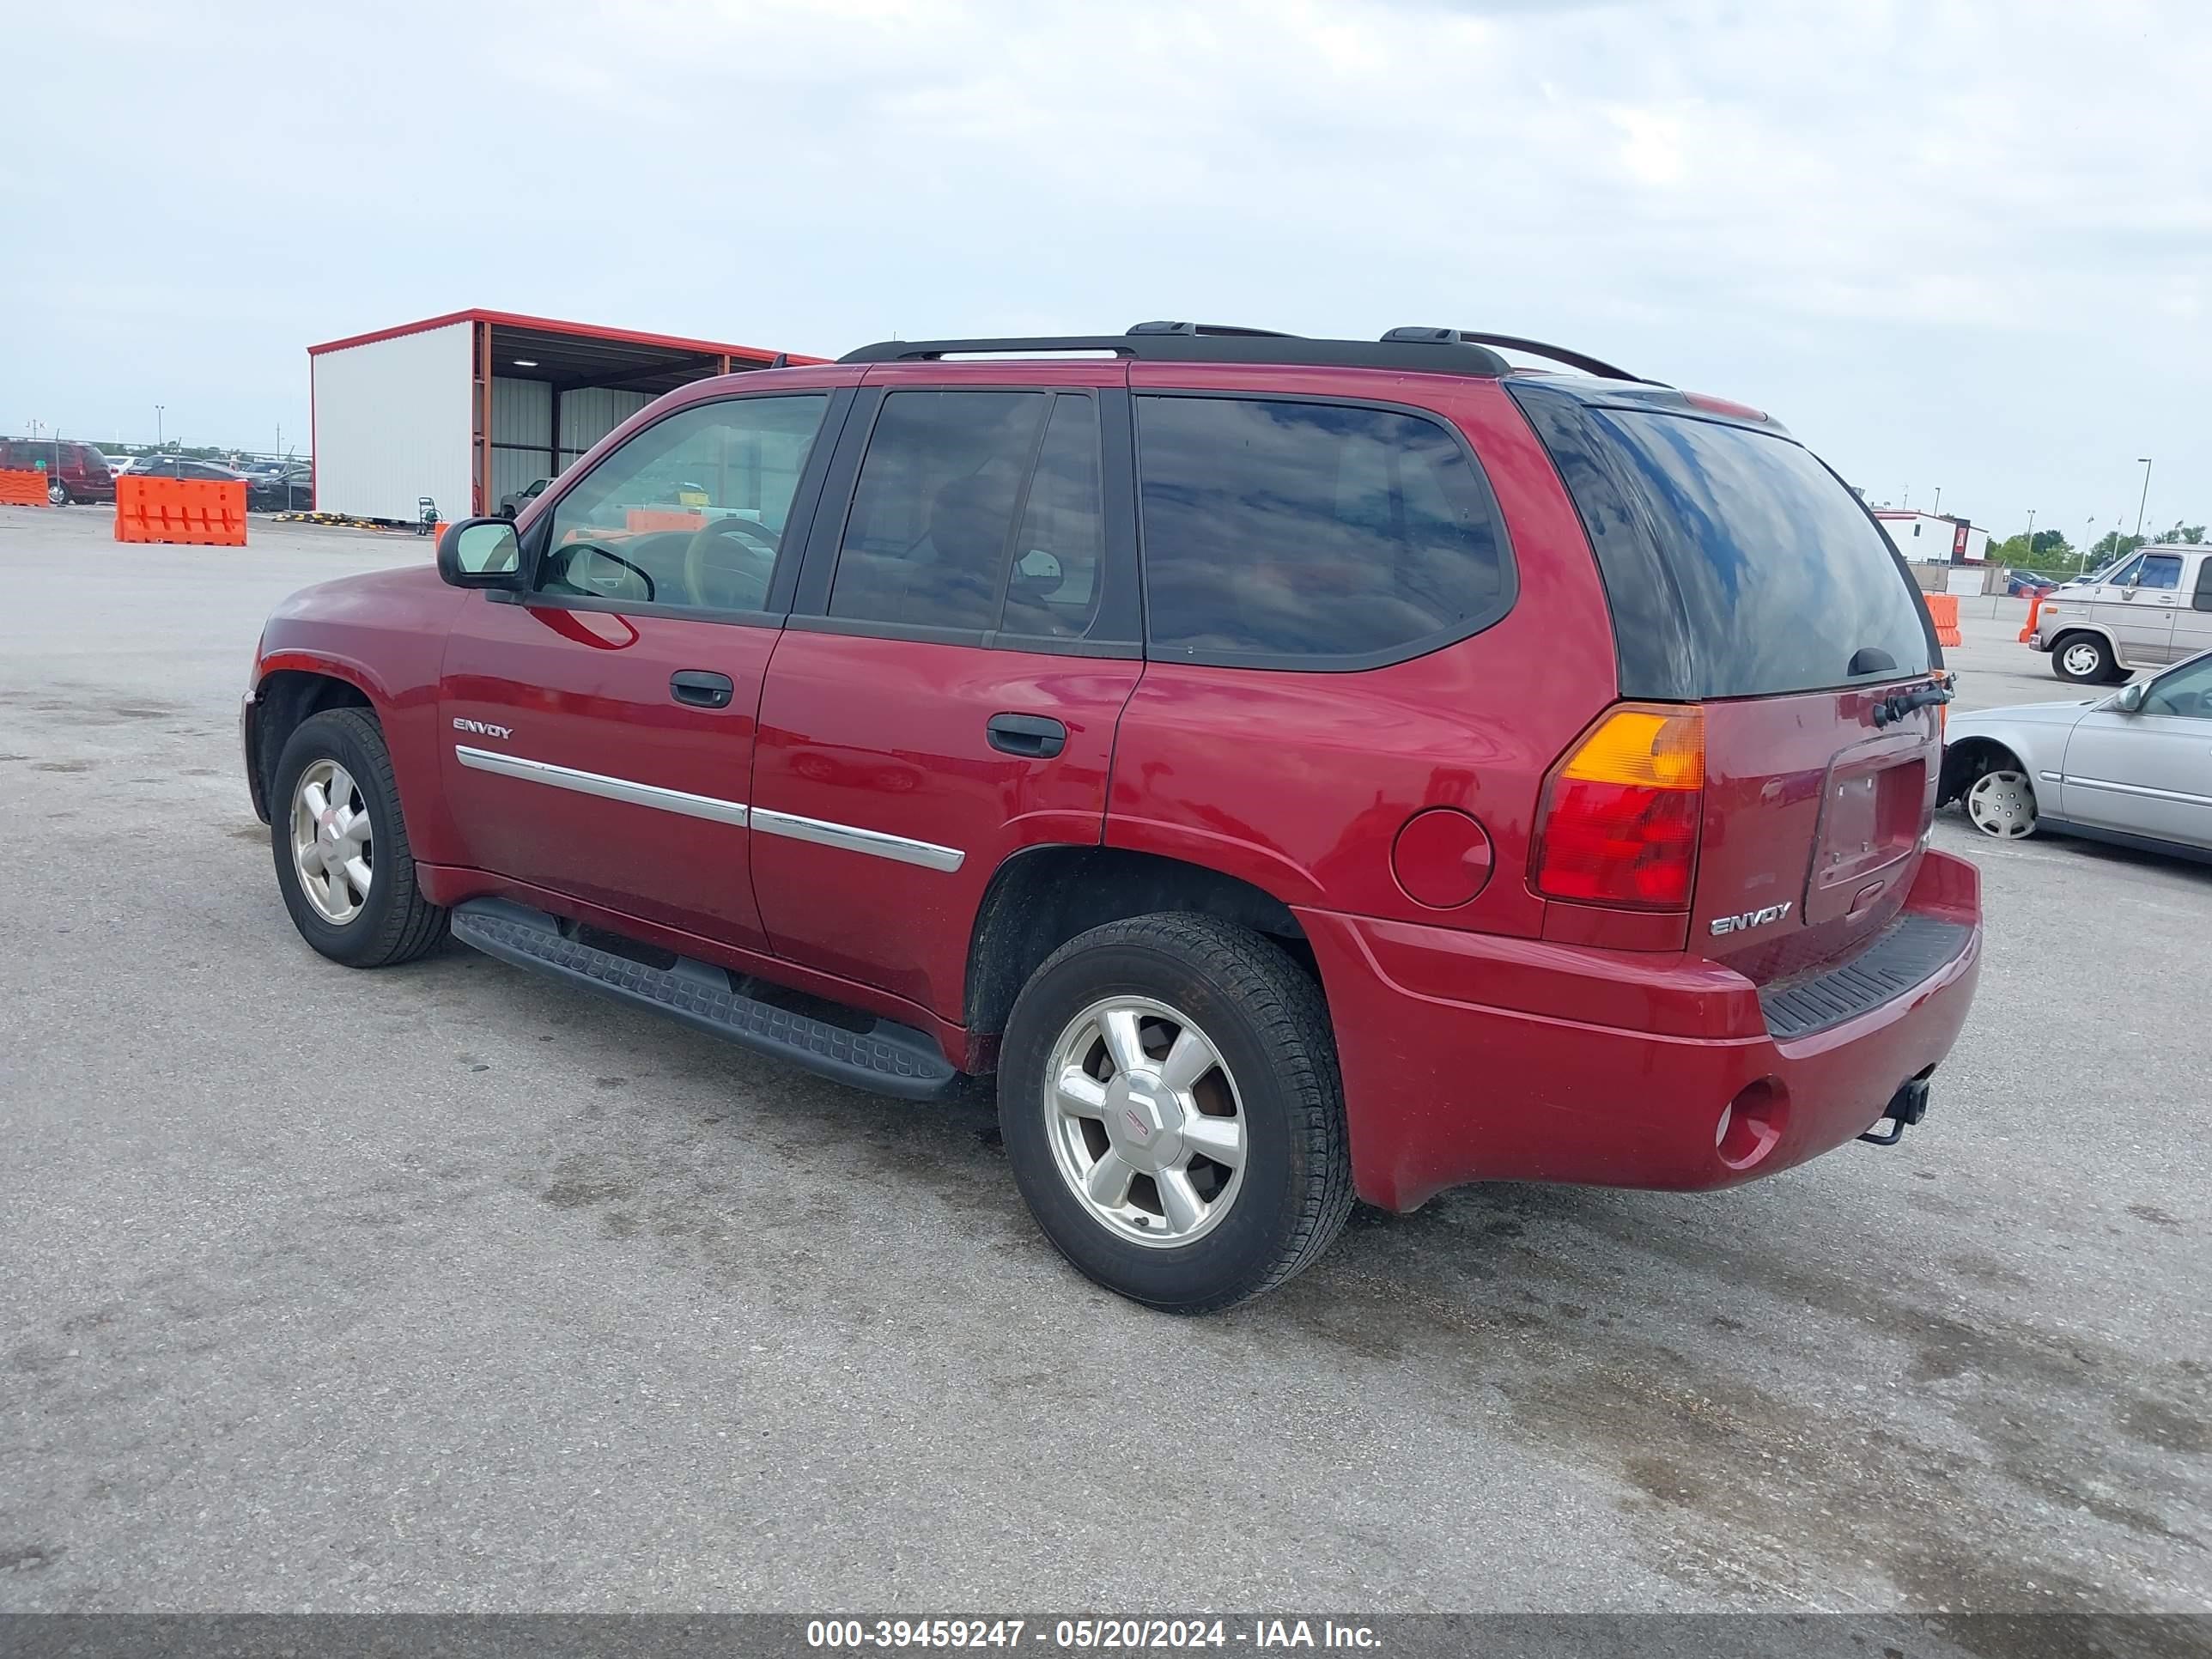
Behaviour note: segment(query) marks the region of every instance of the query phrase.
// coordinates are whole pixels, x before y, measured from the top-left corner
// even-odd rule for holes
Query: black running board
[[[912,1028],[877,1018],[868,1030],[857,1032],[745,995],[721,968],[682,957],[669,969],[656,969],[568,937],[550,915],[501,899],[478,897],[453,909],[450,924],[455,939],[500,960],[538,971],[620,1002],[655,1011],[759,1054],[783,1060],[853,1086],[909,1099],[938,1099],[952,1092],[961,1078],[930,1037]]]

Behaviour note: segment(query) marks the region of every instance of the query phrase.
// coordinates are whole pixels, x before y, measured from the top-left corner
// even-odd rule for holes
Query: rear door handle
[[[671,695],[675,701],[689,705],[713,708],[726,708],[732,701],[734,688],[730,677],[717,672],[686,670],[674,672],[670,680]]]
[[[1026,758],[1049,758],[1059,755],[1065,746],[1066,730],[1063,723],[1056,719],[1012,713],[1000,713],[992,716],[986,726],[989,744],[1000,751]]]

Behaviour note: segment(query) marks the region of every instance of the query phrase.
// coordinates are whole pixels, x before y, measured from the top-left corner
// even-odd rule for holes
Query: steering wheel
[[[769,581],[780,547],[780,536],[763,524],[732,514],[713,520],[694,533],[685,550],[684,567],[688,593],[692,604],[726,604],[734,608],[757,609],[765,604]],[[765,548],[765,557],[741,544],[733,549],[728,545],[731,538],[743,538]],[[731,551],[745,556],[740,563],[726,557]]]

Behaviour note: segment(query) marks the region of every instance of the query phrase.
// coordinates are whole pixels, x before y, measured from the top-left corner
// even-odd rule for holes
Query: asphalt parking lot
[[[1224,1318],[1171,1322],[1096,1291],[1060,1264],[1023,1212],[981,1104],[923,1109],[852,1093],[455,948],[410,969],[359,975],[311,954],[286,919],[240,773],[234,715],[260,617],[285,592],[322,578],[428,556],[421,540],[255,521],[246,550],[116,545],[104,511],[0,509],[0,1609],[2200,1609],[2212,1600],[2212,869],[2052,840],[1986,844],[1949,813],[1935,833],[1984,871],[1990,943],[1978,1006],[1922,1127],[1891,1151],[1856,1146],[1743,1191],[1699,1197],[1509,1187],[1462,1190],[1401,1219],[1363,1211],[1323,1263],[1285,1291]],[[2011,641],[2021,606],[1968,600],[1958,665],[1966,707],[2063,695],[2044,661]]]

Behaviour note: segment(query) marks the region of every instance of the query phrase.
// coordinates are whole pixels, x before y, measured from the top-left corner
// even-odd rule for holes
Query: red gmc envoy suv
[[[1948,682],[1914,582],[1852,491],[1765,415],[1510,337],[1412,327],[1363,343],[1161,322],[1110,337],[884,343],[827,365],[757,370],[686,386],[628,419],[520,514],[448,526],[428,568],[325,582],[286,601],[267,623],[243,709],[246,767],[289,914],[317,951],[362,968],[408,961],[451,935],[491,955],[869,1090],[927,1099],[993,1073],[1012,1176],[1044,1233],[1086,1275],[1157,1309],[1214,1310],[1267,1291],[1317,1257],[1358,1199],[1401,1212],[1458,1182],[1534,1180],[1687,1190],[1729,1186],[1915,1123],[1968,1010],[1981,947],[1976,872],[1928,845]],[[1501,349],[1566,364],[1571,375],[1513,368]]]

